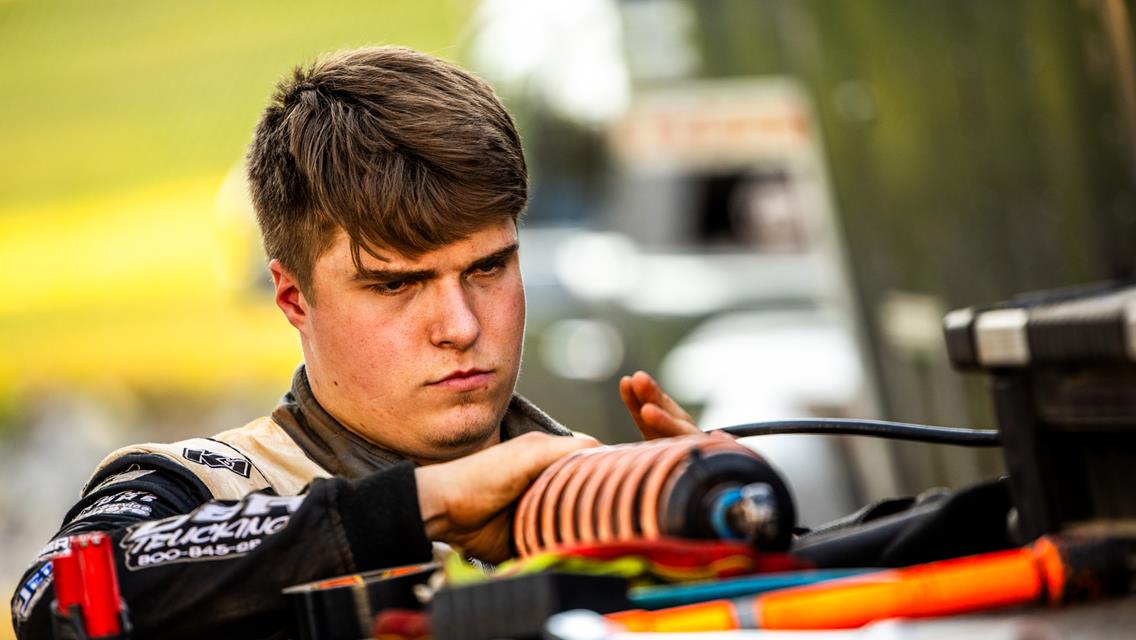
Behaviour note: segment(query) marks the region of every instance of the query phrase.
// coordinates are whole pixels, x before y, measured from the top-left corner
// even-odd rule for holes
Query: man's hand
[[[419,467],[415,470],[420,508],[428,539],[445,542],[467,554],[488,562],[499,562],[509,558],[513,503],[544,469],[563,456],[578,450],[598,445],[598,441],[586,436],[566,437],[535,433],[525,434],[474,454],[445,463]]]
[[[642,371],[638,371],[631,376],[622,377],[619,384],[620,395],[644,438],[648,440],[658,438],[686,435],[701,432],[690,415],[682,407],[663,391],[656,381],[648,374]]]

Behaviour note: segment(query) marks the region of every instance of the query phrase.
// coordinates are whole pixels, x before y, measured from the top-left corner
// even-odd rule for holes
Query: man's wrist
[[[436,470],[430,466],[416,467],[414,472],[416,481],[418,501],[425,533],[428,539],[444,541],[448,530],[446,517],[447,513],[444,483],[440,482]]]
[[[354,564],[351,571],[362,571],[426,560],[430,557],[431,549],[430,540],[423,527],[416,486],[417,482],[413,465],[408,462],[401,462],[390,468],[373,472],[353,482],[338,478],[316,481],[322,484],[329,483],[338,495],[337,506]]]

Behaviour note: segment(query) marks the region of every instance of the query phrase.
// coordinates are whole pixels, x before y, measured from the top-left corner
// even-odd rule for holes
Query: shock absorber
[[[520,500],[514,520],[514,543],[520,555],[525,556],[564,545],[670,537],[745,540],[759,548],[774,551],[788,549],[796,512],[784,480],[764,459],[729,436],[700,434],[631,444],[592,448],[564,457],[544,471]]]
[[[52,604],[54,637],[58,640],[125,640],[130,637],[131,628],[125,604],[120,596],[111,538],[104,532],[88,532],[67,537],[67,545],[52,558],[52,570],[55,587],[55,599]]]

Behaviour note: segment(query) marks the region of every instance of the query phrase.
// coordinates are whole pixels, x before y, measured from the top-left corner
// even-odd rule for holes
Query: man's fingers
[[[624,376],[620,379],[619,386],[619,393],[633,420],[641,432],[646,428],[640,415],[642,407],[642,403],[636,394],[631,376]]]
[[[669,437],[693,434],[702,432],[692,421],[680,418],[652,403],[643,404],[641,415],[646,427],[641,429],[645,437],[652,438]]]
[[[619,391],[622,399],[627,406],[633,413],[637,413],[641,407],[642,403],[636,394],[635,388],[631,376],[622,376],[619,382]]]
[[[429,537],[449,542],[455,541],[455,536],[465,536],[484,527],[509,507],[543,470],[562,457],[580,449],[597,446],[599,442],[589,436],[565,437],[533,432],[518,437],[463,458],[444,463],[419,467],[415,471],[418,488],[419,504]]]
[[[693,424],[693,418],[675,401],[669,395],[665,393],[655,379],[647,373],[642,371],[637,371],[632,377],[631,382],[634,392],[641,404],[652,403],[676,417]]]
[[[600,445],[595,438],[581,434],[571,437],[557,436],[531,431],[474,455],[485,455],[489,458],[483,468],[489,473],[496,473],[521,482],[521,490],[533,481],[537,476],[558,459],[575,451]]]
[[[663,399],[665,395],[660,386],[651,375],[643,371],[637,371],[632,377],[632,385],[635,393],[642,404],[653,403],[663,408],[666,408]]]
[[[636,425],[646,439],[683,435],[700,432],[693,419],[682,407],[663,391],[653,377],[643,371],[637,371],[631,376],[624,376],[619,383],[620,394]]]

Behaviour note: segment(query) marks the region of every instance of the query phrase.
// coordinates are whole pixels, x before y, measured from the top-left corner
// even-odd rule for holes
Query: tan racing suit
[[[117,450],[99,464],[53,541],[48,544],[25,573],[12,600],[13,623],[20,638],[51,638],[49,602],[53,599],[50,557],[65,536],[85,531],[106,530],[115,541],[120,585],[137,637],[188,637],[217,632],[223,637],[286,638],[283,587],[337,575],[430,560],[432,548],[423,531],[412,464],[395,453],[378,447],[339,424],[315,401],[302,366],[296,371],[292,388],[272,415],[208,438],[194,438],[170,444],[140,444]],[[501,425],[503,440],[530,430],[570,436],[570,432],[518,395],[513,397]]]

